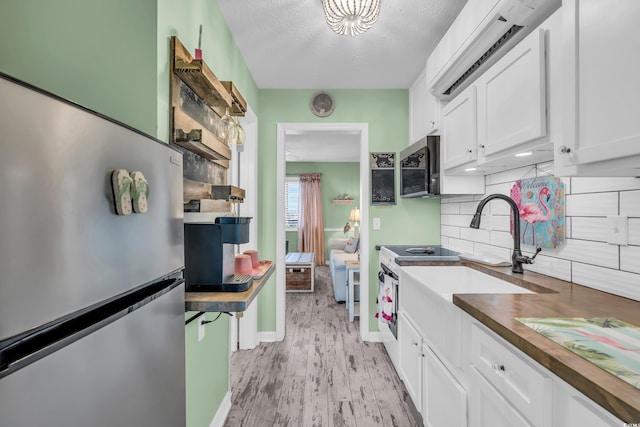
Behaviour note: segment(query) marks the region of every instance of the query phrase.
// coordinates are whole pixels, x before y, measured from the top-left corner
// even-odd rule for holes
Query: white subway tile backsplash
[[[576,195],[574,194],[566,196],[566,216],[586,216],[590,217],[599,216],[618,215],[618,193],[613,192],[607,193],[583,194]]]
[[[557,278],[561,280],[571,281],[571,261],[558,258],[550,257],[544,255],[544,249],[535,259],[534,264],[530,264],[524,265],[525,269],[549,276]],[[533,256],[533,253],[523,252],[528,256]]]
[[[482,198],[486,197],[488,195],[493,194],[497,194],[510,195],[510,190],[513,185],[513,183],[499,183],[501,184],[489,185],[484,188],[486,188],[485,195],[482,196]]]
[[[631,177],[571,177],[572,189],[572,194],[583,193],[593,193],[610,191],[633,190],[640,189],[640,179]]]
[[[587,241],[587,240],[566,239],[564,244],[554,250],[554,253],[549,255],[569,260],[611,268],[619,268],[619,255],[618,246],[612,245],[606,243]]]
[[[491,231],[490,239],[489,243],[492,245],[505,248],[513,248],[514,243],[513,238],[509,232],[499,231]]]
[[[460,228],[460,237],[461,239],[490,244],[491,236],[491,232],[485,229]]]
[[[528,270],[624,296],[640,300],[640,178],[594,178],[574,177],[560,179],[565,183],[566,201],[566,240],[560,247],[552,249],[544,248],[534,264],[524,266]],[[489,202],[483,211],[480,230],[469,229],[469,223],[479,201],[488,195],[497,193],[508,195],[514,182],[519,179],[550,175],[553,169],[552,164],[546,163],[493,174],[486,176],[486,191],[485,195],[448,197],[441,205],[441,244],[454,250],[488,256],[510,262],[513,242],[510,232],[510,220],[511,210],[508,204],[498,200]],[[629,247],[606,244],[608,230],[606,216],[624,215],[629,217]],[[533,256],[534,247],[527,245],[521,248],[526,255]]]
[[[572,265],[572,282],[636,300],[640,300],[640,282],[638,274],[632,273],[574,262]]]
[[[640,191],[624,191],[620,193],[620,215],[631,217],[640,217]]]
[[[470,241],[452,238],[449,238],[449,244],[448,248],[458,252],[474,254],[474,243]]]
[[[489,185],[500,183],[512,183],[516,181],[521,179],[534,178],[536,177],[536,168],[533,166],[526,166],[520,168],[514,169],[507,171],[495,173],[487,176],[486,183]]]
[[[469,227],[470,224],[473,217],[473,215],[450,215],[448,219],[448,224],[453,226],[464,227]],[[483,216],[481,220],[482,221],[486,220],[487,219]]]
[[[469,202],[459,203],[459,208],[460,214],[474,215],[476,211],[478,204],[478,202],[473,201],[475,202]]]
[[[628,233],[629,231],[628,239],[628,243],[632,245],[640,245],[640,218],[629,218],[628,223]]]
[[[490,229],[493,231],[503,231],[510,232],[510,215],[492,215],[489,217]]]
[[[498,259],[504,261],[511,262],[512,249],[500,248],[495,246],[478,243],[474,244],[474,255],[482,255]]]
[[[457,227],[442,225],[441,228],[441,235],[449,237],[460,238],[460,232],[461,228]]]
[[[446,204],[441,204],[441,214],[456,214],[460,213],[460,203],[444,203]]]
[[[599,241],[606,242],[609,235],[609,230],[607,226],[607,221],[606,217],[571,217],[571,238],[576,239]]]
[[[640,246],[620,246],[620,269],[626,271],[637,273],[640,273]]]

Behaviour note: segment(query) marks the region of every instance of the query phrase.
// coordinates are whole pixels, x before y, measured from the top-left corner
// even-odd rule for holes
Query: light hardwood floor
[[[353,323],[349,323],[345,304],[336,303],[330,283],[328,267],[317,267],[315,293],[286,293],[286,335],[283,342],[261,343],[255,350],[239,350],[231,357],[231,376],[232,406],[224,427],[301,426],[365,426],[422,426],[422,421],[395,370],[381,343],[362,342],[358,334],[359,324],[357,318]]]

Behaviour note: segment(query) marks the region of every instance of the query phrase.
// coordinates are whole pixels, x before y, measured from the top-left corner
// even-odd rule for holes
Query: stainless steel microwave
[[[400,196],[405,198],[428,197],[440,197],[440,136],[427,136],[401,151],[400,156],[401,181],[400,184]]]

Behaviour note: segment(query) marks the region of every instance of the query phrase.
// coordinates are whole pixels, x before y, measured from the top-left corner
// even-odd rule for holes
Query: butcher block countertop
[[[241,313],[246,310],[266,283],[275,270],[275,263],[272,263],[265,273],[258,279],[254,279],[251,287],[247,290],[243,292],[185,292],[185,311],[216,312],[232,312]]]
[[[462,261],[457,265],[464,265],[540,293],[521,295],[503,295],[454,294],[453,303],[559,377],[590,398],[623,421],[629,423],[640,423],[640,390],[591,363],[519,322],[514,318],[601,317],[611,317],[640,327],[640,302],[528,271],[523,274],[512,273],[509,267],[491,267],[470,262]]]

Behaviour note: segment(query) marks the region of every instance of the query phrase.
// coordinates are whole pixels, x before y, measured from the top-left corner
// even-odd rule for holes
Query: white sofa
[[[339,302],[346,301],[347,293],[347,279],[345,261],[350,260],[358,261],[358,253],[348,253],[344,251],[345,244],[347,243],[348,238],[330,238],[328,244],[330,251],[330,255],[329,259],[335,299]],[[356,300],[358,299],[356,294]]]

